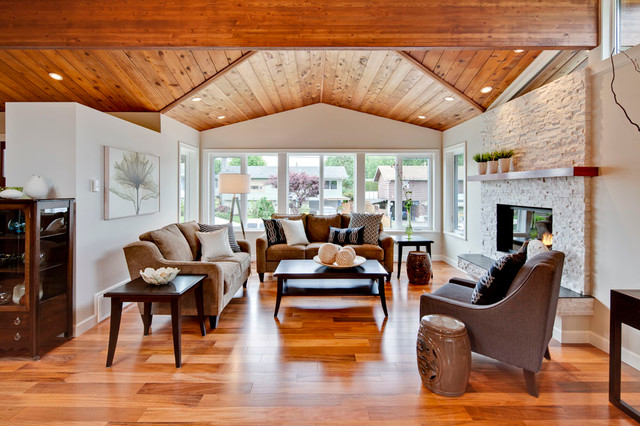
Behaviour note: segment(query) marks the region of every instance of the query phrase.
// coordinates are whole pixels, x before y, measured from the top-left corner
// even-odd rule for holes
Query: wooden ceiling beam
[[[434,0],[418,2],[414,0],[309,0],[305,2],[245,0],[235,2],[195,0],[168,1],[128,0],[96,0],[92,1],[64,0],[8,0],[2,2],[3,10],[0,16],[0,48],[38,48],[119,49],[226,48],[248,50],[281,49],[338,49],[353,48],[406,50],[435,48],[538,49],[590,49],[598,45],[598,0],[519,0],[486,2],[481,0]]]
[[[449,83],[407,53],[402,51],[396,51],[395,53],[410,63],[415,67],[435,81],[437,83],[446,89],[466,103],[481,113],[485,112],[485,108],[480,105],[461,91]]]
[[[250,58],[252,56],[258,52],[255,51],[251,51],[244,54],[238,59],[228,65],[228,66],[217,73],[177,99],[162,108],[159,112],[164,114],[171,110],[183,102],[192,97],[197,93],[205,89],[221,77],[231,70]]]

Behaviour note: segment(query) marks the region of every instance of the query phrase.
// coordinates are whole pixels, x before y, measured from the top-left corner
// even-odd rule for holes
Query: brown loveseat
[[[131,279],[138,278],[140,270],[150,267],[155,269],[161,267],[176,267],[186,274],[205,274],[209,276],[204,280],[204,314],[209,317],[211,329],[217,327],[219,316],[224,308],[241,286],[246,286],[247,280],[251,272],[250,244],[242,240],[237,240],[242,252],[234,253],[233,257],[225,258],[221,261],[205,262],[200,261],[201,253],[201,245],[195,233],[200,230],[197,222],[193,222],[172,224],[158,230],[148,232],[139,236],[140,241],[134,242],[124,247],[124,251]],[[183,315],[197,315],[194,298],[188,298],[183,299],[182,309]],[[166,303],[157,303],[152,305],[152,314],[170,315],[170,306]],[[144,308],[139,304],[141,315]]]
[[[287,218],[291,220],[302,220],[310,244],[290,246],[286,244],[279,244],[268,246],[266,234],[260,235],[256,242],[257,270],[260,281],[264,281],[264,272],[274,272],[280,261],[287,259],[311,259],[318,254],[319,247],[328,241],[330,227],[343,228],[349,227],[350,215],[337,214],[333,215],[316,215],[312,214],[290,215],[273,214],[271,218]],[[378,260],[391,276],[393,269],[394,241],[390,236],[383,233],[383,228],[381,223],[379,240],[377,245],[369,244],[351,245],[355,250],[357,255],[370,259]]]

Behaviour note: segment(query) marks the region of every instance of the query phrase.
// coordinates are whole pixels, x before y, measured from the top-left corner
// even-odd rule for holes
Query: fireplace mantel
[[[593,177],[599,175],[599,167],[569,167],[567,168],[539,169],[540,170],[523,171],[503,173],[487,174],[482,175],[468,176],[468,181],[495,181],[500,180],[523,179],[548,178],[557,177],[570,177],[574,176]]]

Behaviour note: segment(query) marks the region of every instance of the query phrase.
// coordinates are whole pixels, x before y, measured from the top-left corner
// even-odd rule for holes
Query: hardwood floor
[[[246,290],[239,292],[220,318],[219,328],[201,337],[194,317],[183,321],[183,368],[175,369],[169,316],[155,316],[150,335],[143,338],[143,325],[135,305],[124,311],[113,367],[105,368],[110,323],[105,321],[83,335],[51,351],[38,362],[21,357],[0,356],[0,424],[30,424],[46,422],[65,424],[124,424],[136,422],[157,423],[262,423],[277,424],[297,422],[330,423],[334,422],[399,424],[433,423],[588,424],[634,424],[629,418],[608,403],[608,356],[590,345],[562,345],[552,340],[551,361],[544,361],[540,376],[540,398],[527,395],[521,370],[474,354],[470,382],[465,395],[456,399],[438,396],[423,388],[417,371],[415,343],[418,324],[418,300],[421,293],[433,290],[460,272],[444,263],[435,262],[435,282],[429,286],[408,285],[406,274],[386,284],[389,316],[385,321],[378,298],[367,296],[284,296],[278,319],[272,318],[277,284],[268,273],[262,285],[254,272]],[[640,405],[640,373],[627,367],[623,371],[623,399],[636,406]]]

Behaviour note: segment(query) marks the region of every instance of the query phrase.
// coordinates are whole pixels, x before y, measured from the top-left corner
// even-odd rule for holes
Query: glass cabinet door
[[[69,268],[69,209],[68,204],[63,206],[40,203],[38,211],[40,226],[40,254],[33,257],[39,264],[39,300],[44,301],[67,292],[67,288]]]
[[[28,229],[26,214],[21,208],[0,208],[0,309],[21,310],[27,310],[29,303],[27,280],[28,263],[30,247],[26,244]]]

